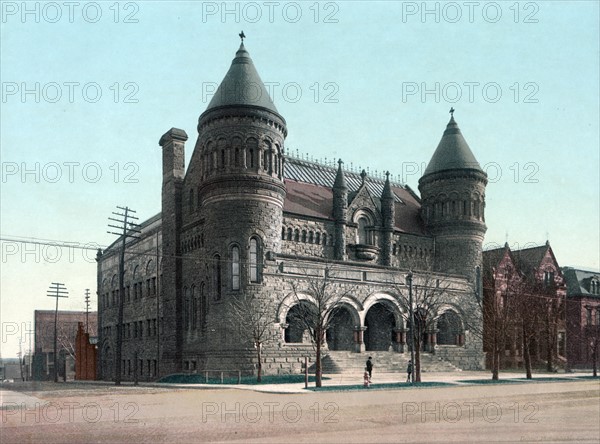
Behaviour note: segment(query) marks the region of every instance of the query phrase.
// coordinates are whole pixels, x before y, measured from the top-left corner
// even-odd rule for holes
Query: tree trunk
[[[321,354],[321,350],[322,340],[320,330],[317,335],[316,347],[316,351],[315,374],[315,381],[316,387],[322,387],[322,371]]]
[[[420,350],[421,346],[420,341],[415,341],[415,353],[414,374],[414,378],[415,382],[421,382],[421,375],[420,354]]]
[[[548,317],[546,327],[547,331],[546,344],[546,362],[547,360],[546,369],[549,373],[553,371],[553,362],[554,342],[555,344],[554,336],[554,332],[551,323],[550,316]]]
[[[498,380],[499,378],[499,363],[500,357],[499,348],[495,338],[492,351],[492,380]]]
[[[257,371],[257,381],[259,384],[262,380],[262,348],[260,343],[258,343],[257,345],[256,343],[257,353],[258,362]]]
[[[592,351],[593,377],[597,377],[597,353],[599,344],[598,343],[594,343],[592,347]]]
[[[524,324],[523,326],[523,352],[524,364],[526,372],[526,379],[532,379],[531,361],[529,347],[529,339],[526,333],[526,329]]]

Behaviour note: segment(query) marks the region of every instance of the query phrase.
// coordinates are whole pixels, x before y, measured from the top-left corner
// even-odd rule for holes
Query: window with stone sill
[[[544,274],[544,282],[545,286],[549,286],[553,284],[554,282],[554,271],[545,271]]]
[[[259,238],[255,236],[250,239],[249,250],[249,277],[251,283],[260,283],[261,279],[261,267],[262,263],[261,256],[261,246]]]
[[[221,257],[217,254],[213,256],[212,273],[212,277],[213,297],[215,301],[221,300],[222,292],[222,286],[221,263]]]
[[[239,246],[235,245],[231,249],[231,286],[232,290],[236,291],[240,289],[240,251]]]

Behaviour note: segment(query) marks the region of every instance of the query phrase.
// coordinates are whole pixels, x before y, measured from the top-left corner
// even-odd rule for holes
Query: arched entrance
[[[305,301],[301,301],[290,308],[286,316],[285,343],[311,343],[309,327],[308,326],[312,318],[311,313],[315,312],[316,308],[309,302]]]
[[[366,351],[388,351],[393,344],[394,336],[394,329],[396,325],[394,314],[384,303],[375,303],[368,311],[365,318],[365,325],[367,328],[364,334],[364,340]]]
[[[354,342],[353,335],[355,322],[354,321],[351,312],[345,307],[339,307],[334,310],[331,315],[331,319],[329,323],[329,327],[326,334],[327,345],[330,350],[343,350],[354,351]]]
[[[459,345],[459,337],[462,333],[462,323],[459,315],[452,311],[446,311],[437,319],[437,345]]]

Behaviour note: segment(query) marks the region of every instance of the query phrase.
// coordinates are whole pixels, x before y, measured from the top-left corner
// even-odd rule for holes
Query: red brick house
[[[598,363],[598,349],[600,341],[600,272],[587,271],[564,266],[563,271],[567,286],[567,305],[566,309],[567,323],[567,357],[569,368],[593,368],[594,358]]]
[[[566,362],[564,309],[566,290],[564,278],[549,242],[542,246],[513,251],[508,246],[483,252],[484,330],[484,350],[486,354],[486,367],[492,368],[493,361],[492,350],[495,344],[501,346],[500,355],[500,368],[520,368],[525,365],[523,349],[527,346],[533,368],[545,365],[549,371]]]
[[[96,380],[97,351],[97,336],[91,337],[89,333],[85,331],[84,323],[79,321],[76,339],[75,352],[75,380]]]

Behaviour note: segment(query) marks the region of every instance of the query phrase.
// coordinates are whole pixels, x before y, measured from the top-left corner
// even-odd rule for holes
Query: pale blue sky
[[[106,232],[107,218],[116,205],[130,205],[144,220],[160,211],[161,156],[157,141],[172,126],[188,132],[187,160],[197,137],[196,123],[211,97],[203,97],[203,90],[222,80],[240,43],[237,34],[244,29],[247,47],[264,82],[278,82],[273,99],[288,125],[287,149],[330,160],[341,156],[345,163],[399,175],[429,161],[441,137],[453,105],[455,117],[477,159],[493,179],[487,188],[487,245],[503,244],[507,235],[512,247],[545,243],[547,234],[560,264],[599,268],[599,2],[479,2],[470,21],[468,7],[462,3],[429,2],[427,7],[440,13],[406,15],[423,2],[372,2],[304,2],[279,2],[271,23],[265,3],[229,3],[234,13],[221,17],[221,2],[122,2],[116,24],[113,2],[99,3],[102,17],[94,24],[95,10],[84,1],[74,11],[72,24],[65,6],[58,21],[53,8],[39,2],[39,24],[34,13],[22,16],[21,2],[2,2],[1,55],[2,96],[1,111],[2,201],[1,234],[107,244],[114,238]],[[1,293],[2,324],[31,322],[34,309],[53,309],[53,300],[44,296],[51,281],[65,282],[71,299],[61,301],[61,309],[83,309],[84,288],[95,290],[95,262],[83,260],[79,251],[70,259],[66,250],[55,264],[47,263],[51,252],[39,249],[22,258],[23,246],[12,256],[3,242]],[[16,335],[3,336],[2,355],[16,354]],[[33,90],[37,81],[40,91],[39,104],[34,94],[20,96],[23,86]],[[434,89],[437,82],[444,94],[420,96],[421,88]],[[88,164],[87,178],[93,179],[99,166],[103,176],[94,184],[84,176],[82,166]],[[419,174],[404,175],[407,183],[416,191]],[[21,178],[22,166],[33,169],[39,161],[40,171]],[[71,183],[65,162],[78,162]],[[61,165],[62,178],[52,184],[56,171],[51,162]],[[416,84],[420,93],[403,97],[403,91]],[[478,82],[470,101],[468,82]],[[75,82],[73,101],[69,100],[69,82]],[[94,104],[95,84],[103,96]],[[126,94],[132,93],[136,103],[124,103]],[[492,100],[499,86],[503,95],[493,104]],[[457,4],[463,17],[450,24],[457,11]],[[298,10],[303,14],[295,24],[291,22]],[[295,85],[303,91],[295,103]],[[126,183],[128,172],[139,182]],[[123,23],[128,13],[137,23]],[[252,24],[257,11],[260,7],[261,19]],[[462,99],[453,101],[459,85]],[[336,103],[324,103],[331,92]],[[63,95],[57,100],[55,82]],[[492,24],[498,10],[503,16]],[[87,86],[87,102],[81,90]],[[115,102],[115,83],[120,93]]]

